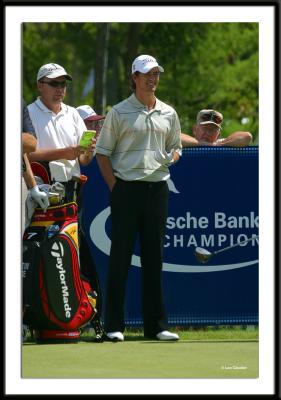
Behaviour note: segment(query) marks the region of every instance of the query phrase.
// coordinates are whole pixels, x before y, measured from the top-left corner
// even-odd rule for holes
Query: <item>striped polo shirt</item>
[[[158,149],[169,152],[174,148],[181,156],[181,149],[182,149],[180,137],[181,129],[179,119],[175,110],[170,106],[157,99],[156,100],[155,108],[149,111],[147,107],[137,99],[134,93],[131,96],[113,107],[108,113],[104,122],[103,127],[97,141],[96,150],[98,154],[104,155],[110,158],[115,176],[127,181],[140,180],[154,182],[167,180],[170,176],[168,167],[159,164],[154,157],[154,151]]]

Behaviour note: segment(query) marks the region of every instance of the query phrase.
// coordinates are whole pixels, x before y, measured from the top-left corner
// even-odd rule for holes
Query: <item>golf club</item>
[[[195,252],[195,256],[198,262],[203,263],[201,264],[206,263],[214,256],[219,253],[230,249],[258,238],[258,234],[257,236],[255,236],[246,240],[242,241],[230,246],[223,248],[212,253],[205,249],[200,247],[196,247]]]

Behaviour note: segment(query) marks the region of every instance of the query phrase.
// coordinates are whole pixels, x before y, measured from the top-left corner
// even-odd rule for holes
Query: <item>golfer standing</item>
[[[124,309],[126,282],[136,239],[139,234],[142,275],[142,304],[144,337],[162,340],[179,340],[178,335],[167,331],[167,319],[163,302],[162,279],[163,248],[168,205],[168,193],[167,180],[170,176],[168,167],[178,161],[181,155],[180,124],[176,111],[170,106],[157,99],[155,94],[159,81],[160,73],[164,71],[155,58],[148,55],[141,55],[135,59],[132,65],[132,85],[134,92],[130,97],[113,107],[107,115],[96,146],[97,160],[102,174],[111,192],[110,199],[112,223],[111,244],[105,303],[105,340],[124,341]]]

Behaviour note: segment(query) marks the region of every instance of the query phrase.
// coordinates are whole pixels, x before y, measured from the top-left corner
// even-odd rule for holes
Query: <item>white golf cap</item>
[[[92,108],[88,105],[83,105],[76,108],[80,115],[83,120],[89,120],[87,121],[96,120],[100,120],[105,118],[105,117],[96,113],[93,108]]]
[[[155,58],[149,55],[140,55],[133,61],[132,66],[132,74],[133,74],[137,71],[141,72],[142,73],[146,73],[148,72],[153,68],[157,66],[160,72],[164,72],[164,70],[162,66],[160,66]]]
[[[52,78],[56,78],[61,76],[65,76],[66,79],[71,80],[72,80],[72,78],[66,71],[63,67],[57,64],[53,63],[49,63],[42,66],[40,68],[37,75],[37,81],[44,77]]]

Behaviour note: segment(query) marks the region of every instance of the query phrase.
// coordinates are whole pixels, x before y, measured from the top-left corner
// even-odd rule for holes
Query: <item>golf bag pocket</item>
[[[96,315],[96,293],[91,287],[89,283],[80,273],[78,234],[77,207],[76,203],[69,203],[58,207],[49,207],[44,214],[42,210],[36,209],[31,223],[24,233],[23,244],[23,295],[24,323],[35,329],[74,331],[89,322]]]

